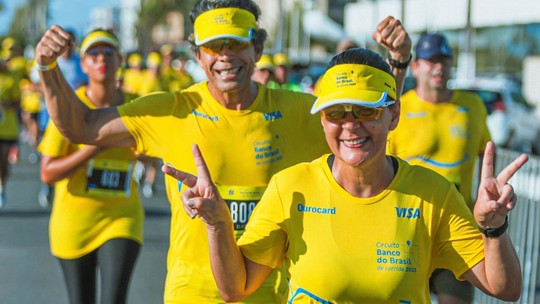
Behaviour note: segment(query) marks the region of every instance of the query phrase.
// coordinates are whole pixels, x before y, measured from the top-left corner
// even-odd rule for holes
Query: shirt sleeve
[[[457,278],[460,278],[465,272],[484,259],[484,249],[481,235],[476,225],[475,219],[460,194],[452,187],[446,197],[445,203],[441,211],[442,215],[436,232],[434,254],[433,258],[434,268],[443,268],[451,270]]]
[[[281,266],[284,259],[287,240],[287,236],[284,227],[285,222],[283,208],[276,182],[273,177],[269,185],[259,203],[254,210],[246,228],[245,232],[238,241],[239,246],[245,257],[257,263],[274,268]]]

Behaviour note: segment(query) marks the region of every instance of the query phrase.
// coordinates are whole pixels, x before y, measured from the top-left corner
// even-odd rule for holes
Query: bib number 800
[[[226,200],[228,206],[230,210],[231,215],[235,230],[244,230],[247,223],[257,203],[253,201],[236,201]]]

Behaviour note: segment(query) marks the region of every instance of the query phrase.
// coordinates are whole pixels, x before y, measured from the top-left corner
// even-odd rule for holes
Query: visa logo
[[[283,117],[281,112],[279,111],[273,111],[275,112],[263,113],[263,114],[266,121],[273,121],[279,119]]]
[[[420,208],[403,208],[395,207],[398,219],[399,218],[405,218],[409,219],[420,218]]]

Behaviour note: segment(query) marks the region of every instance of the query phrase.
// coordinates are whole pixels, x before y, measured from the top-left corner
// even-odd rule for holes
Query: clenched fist
[[[44,35],[36,47],[35,54],[35,60],[37,64],[42,65],[49,65],[56,61],[57,58],[67,50],[74,47],[75,45],[73,37],[66,31],[61,27],[57,25],[53,25]]]

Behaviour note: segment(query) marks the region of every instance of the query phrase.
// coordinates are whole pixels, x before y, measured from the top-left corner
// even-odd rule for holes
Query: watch
[[[489,238],[495,238],[500,236],[504,233],[505,233],[508,227],[508,216],[506,216],[504,224],[500,227],[496,228],[488,228],[484,229],[479,227],[480,232]]]
[[[398,69],[406,69],[409,65],[412,59],[412,53],[410,56],[408,60],[404,62],[400,62],[396,60],[392,59],[392,58],[389,52],[387,55],[387,59],[388,59],[390,65]]]

